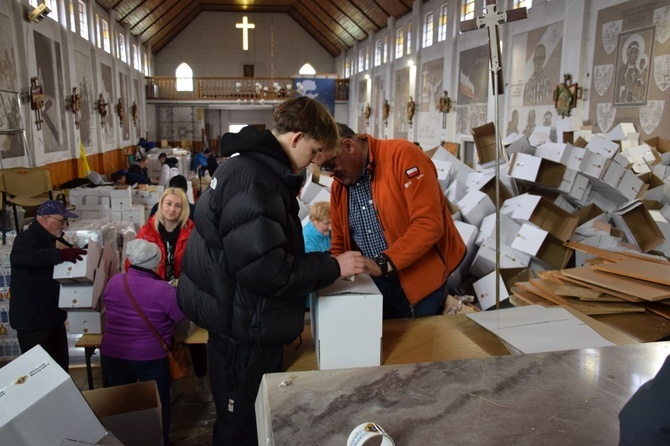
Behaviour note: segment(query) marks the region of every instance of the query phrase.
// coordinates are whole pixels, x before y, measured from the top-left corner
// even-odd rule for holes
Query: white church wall
[[[175,70],[180,63],[185,62],[192,68],[195,77],[243,77],[243,65],[248,64],[254,65],[254,76],[259,77],[289,77],[297,73],[301,66],[307,62],[311,63],[318,73],[335,73],[334,58],[287,14],[247,14],[248,21],[256,26],[249,33],[249,48],[246,52],[242,48],[242,30],[236,28],[236,23],[241,23],[243,13],[202,12],[166,46],[155,57],[155,76],[174,76]]]

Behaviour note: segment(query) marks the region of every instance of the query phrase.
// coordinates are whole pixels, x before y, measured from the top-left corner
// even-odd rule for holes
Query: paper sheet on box
[[[563,308],[547,308],[537,305],[527,306],[493,311],[467,314],[472,320],[501,338],[505,344],[511,346],[510,351],[514,353],[531,353],[610,346],[615,345],[605,339],[586,324]]]
[[[339,279],[329,286],[319,291],[319,295],[324,296],[350,293],[361,294],[380,294],[378,289],[369,275],[360,275],[355,277],[353,281]]]

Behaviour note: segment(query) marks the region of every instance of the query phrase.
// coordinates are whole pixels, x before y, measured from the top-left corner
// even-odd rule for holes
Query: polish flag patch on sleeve
[[[420,173],[418,167],[415,166],[411,168],[405,171],[408,178],[413,178],[419,175]]]

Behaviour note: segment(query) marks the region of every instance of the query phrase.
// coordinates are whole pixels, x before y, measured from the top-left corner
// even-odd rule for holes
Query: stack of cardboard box
[[[108,279],[111,275],[118,271],[118,260],[115,247],[110,243],[103,247],[94,241],[90,241],[86,247],[87,253],[82,260],[75,263],[69,262],[63,262],[55,266],[53,277],[61,283],[59,299],[59,307],[68,311],[68,329],[71,334],[103,334],[105,310],[101,306],[101,296]]]

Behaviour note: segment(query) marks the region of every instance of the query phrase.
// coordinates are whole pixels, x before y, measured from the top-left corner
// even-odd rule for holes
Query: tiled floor
[[[211,431],[214,423],[215,415],[215,407],[213,403],[201,403],[195,388],[195,377],[191,372],[189,376],[178,382],[173,382],[172,419],[170,440],[177,446],[211,445],[212,441]],[[69,371],[73,380],[81,390],[88,390],[88,384],[85,366],[72,366]],[[98,389],[102,387],[101,368],[94,364],[93,369],[94,386]],[[92,358],[94,363],[97,355]]]

